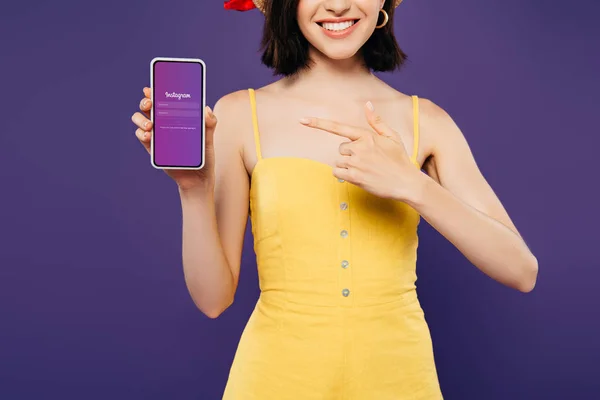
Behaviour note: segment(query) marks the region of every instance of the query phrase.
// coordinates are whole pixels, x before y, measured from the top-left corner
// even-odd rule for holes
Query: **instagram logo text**
[[[177,93],[173,92],[169,93],[170,92],[165,92],[165,96],[168,98],[176,98],[179,100],[183,99],[182,98],[186,99],[190,99],[191,98],[191,94],[185,93]]]

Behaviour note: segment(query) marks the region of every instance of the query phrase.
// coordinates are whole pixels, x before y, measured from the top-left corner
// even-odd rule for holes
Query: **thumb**
[[[212,140],[215,128],[217,124],[217,119],[212,110],[208,105],[207,107],[206,105],[204,114],[205,116],[205,127],[207,136],[207,140],[209,138]]]

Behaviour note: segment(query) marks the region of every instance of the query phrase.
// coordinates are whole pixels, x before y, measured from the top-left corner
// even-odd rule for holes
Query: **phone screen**
[[[152,152],[154,166],[160,168],[199,168],[203,166],[204,122],[204,64],[198,60],[194,61],[155,60],[152,64],[153,116],[154,123]]]

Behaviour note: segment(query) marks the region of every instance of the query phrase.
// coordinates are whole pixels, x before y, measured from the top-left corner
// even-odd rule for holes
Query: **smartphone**
[[[204,121],[206,68],[203,60],[191,58],[176,58],[158,57],[151,60],[151,97],[152,101],[151,118],[153,125],[153,134],[151,140],[151,164],[158,169],[182,169],[197,170],[203,168],[205,161],[205,126]]]

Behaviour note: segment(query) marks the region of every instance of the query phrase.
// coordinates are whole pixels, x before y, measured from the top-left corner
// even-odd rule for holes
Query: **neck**
[[[284,78],[285,85],[289,91],[303,97],[307,95],[313,98],[316,92],[321,99],[329,98],[361,99],[373,90],[374,84],[378,79],[365,65],[362,56],[358,54],[351,58],[342,60],[332,60],[317,50],[311,47],[308,52],[312,61],[310,68],[300,71],[295,77]]]

